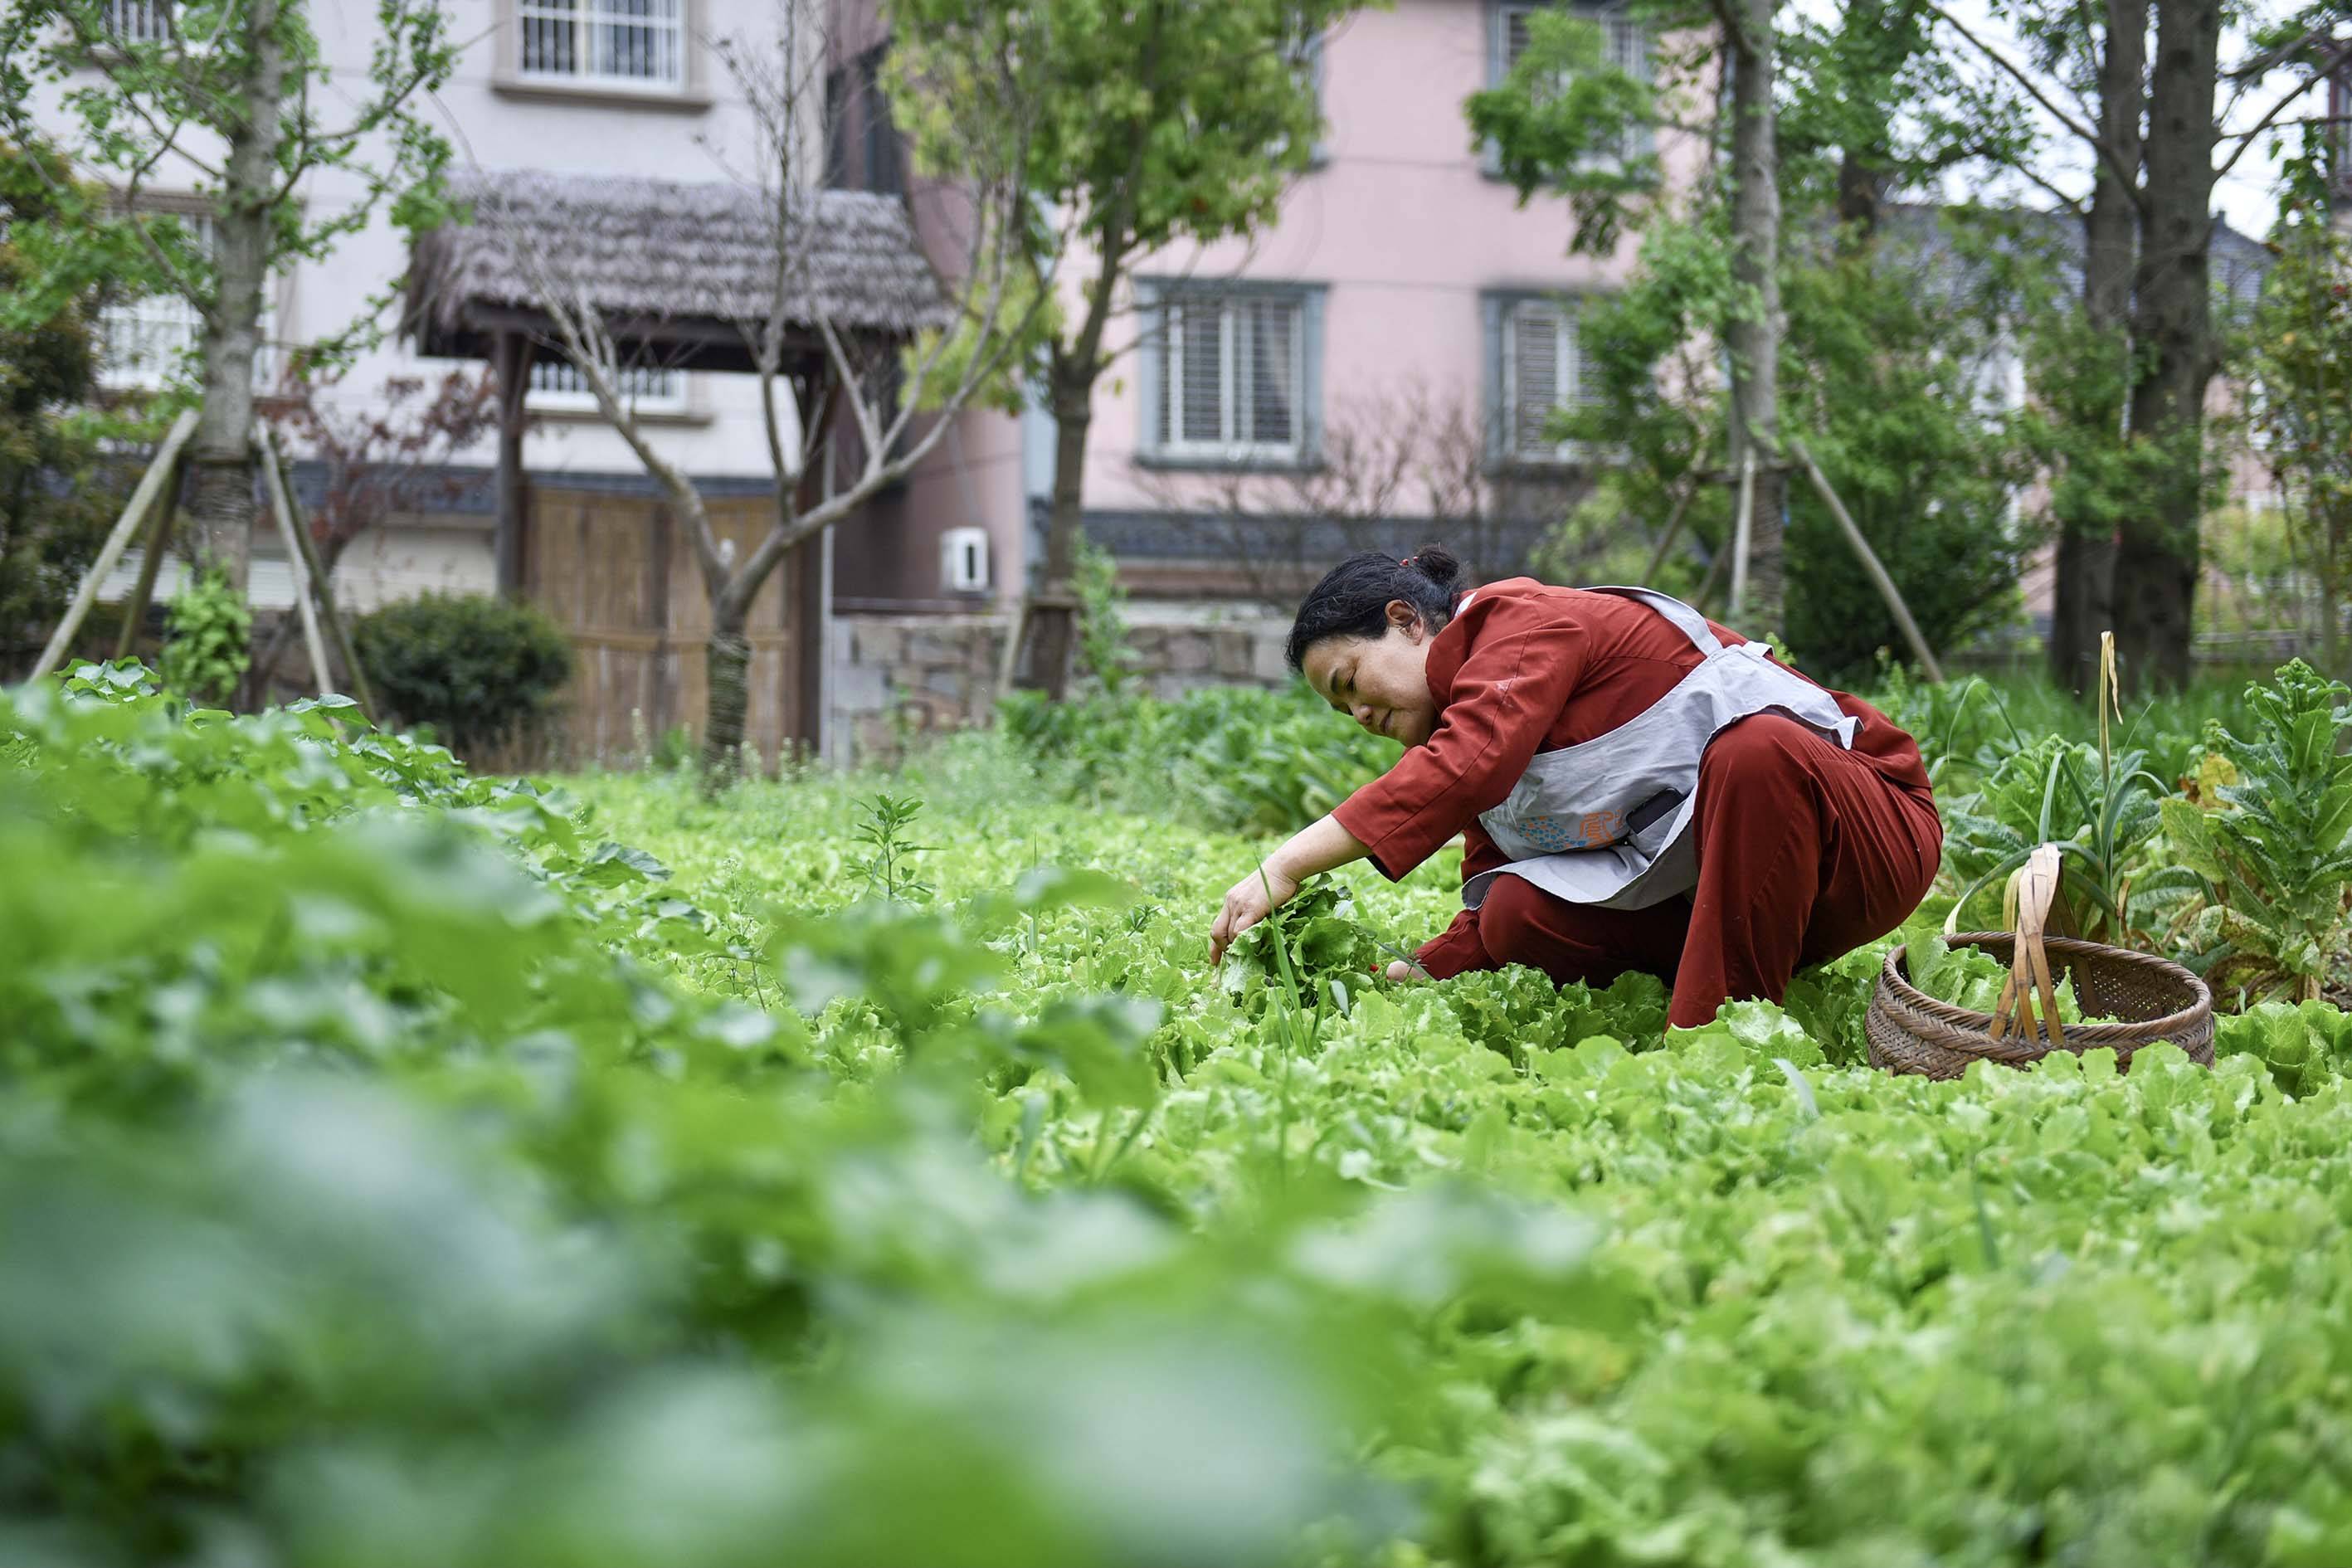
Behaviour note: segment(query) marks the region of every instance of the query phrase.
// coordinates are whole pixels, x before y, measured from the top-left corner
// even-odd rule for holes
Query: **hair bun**
[[[1411,558],[1411,567],[1441,587],[1450,590],[1461,575],[1461,563],[1454,553],[1442,544],[1431,543],[1423,545]]]

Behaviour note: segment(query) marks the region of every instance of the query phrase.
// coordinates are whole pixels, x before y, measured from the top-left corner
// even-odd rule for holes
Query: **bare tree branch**
[[[2018,83],[2032,99],[2072,133],[2091,147],[2097,157],[2126,189],[2138,189],[2138,170],[2125,167],[2101,137],[2086,123],[2054,102],[2028,72],[1977,35],[1935,0],[1927,0],[1926,9],[1953,28],[1964,40]]]
[[[2347,58],[2352,58],[2352,43],[2337,47],[2317,64],[2306,79],[2279,99],[2252,128],[2225,138],[2238,140],[2238,145],[2215,172],[2216,180],[2225,177],[2253,143],[2254,139],[2269,129],[2284,111],[2316,86],[2329,79]]]

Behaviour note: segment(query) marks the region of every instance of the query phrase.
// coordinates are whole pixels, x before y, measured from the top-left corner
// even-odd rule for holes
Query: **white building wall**
[[[683,0],[686,80],[674,91],[524,79],[516,68],[526,0],[451,0],[462,55],[452,81],[417,108],[453,142],[457,165],[716,182],[742,177],[752,168],[759,143],[751,110],[719,61],[715,46],[730,37],[751,47],[772,48],[779,8],[767,0]],[[272,303],[273,339],[288,344],[313,341],[365,316],[380,323],[386,336],[320,398],[332,407],[362,408],[376,400],[388,378],[437,380],[465,362],[422,359],[394,335],[398,308],[390,292],[407,268],[408,241],[378,212],[364,230],[346,237],[324,262],[300,264],[278,283]],[[697,475],[764,475],[770,470],[752,377],[689,375],[686,409],[657,426],[664,453]],[[313,0],[308,12],[332,74],[312,95],[332,124],[334,106],[360,102],[369,91],[365,66],[376,38],[372,5]],[[617,437],[590,414],[550,411],[526,443],[526,463],[538,473],[637,473],[641,466]],[[362,194],[360,176],[329,170],[312,175],[299,193],[316,216],[349,208]],[[196,191],[194,171],[166,164],[149,185],[163,203]],[[60,106],[43,117],[69,146],[79,121]],[[455,460],[491,464],[495,444],[488,439]]]

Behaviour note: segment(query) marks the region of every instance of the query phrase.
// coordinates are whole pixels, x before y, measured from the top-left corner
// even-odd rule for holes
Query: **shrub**
[[[176,595],[168,607],[160,673],[164,686],[201,706],[226,706],[232,700],[247,667],[251,637],[251,613],[244,595],[232,587],[224,571],[209,567]]]
[[[359,620],[355,629],[356,649],[379,698],[407,724],[431,724],[437,737],[463,754],[530,733],[543,721],[572,670],[572,648],[560,627],[540,608],[491,596],[430,595],[384,607]]]

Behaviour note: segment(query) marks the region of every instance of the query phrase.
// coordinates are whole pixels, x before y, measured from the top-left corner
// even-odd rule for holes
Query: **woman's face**
[[[1411,746],[1426,741],[1435,729],[1438,711],[1424,672],[1433,634],[1412,606],[1399,599],[1387,605],[1388,628],[1381,637],[1336,637],[1321,639],[1307,648],[1302,662],[1303,674],[1316,692],[1366,730]]]

